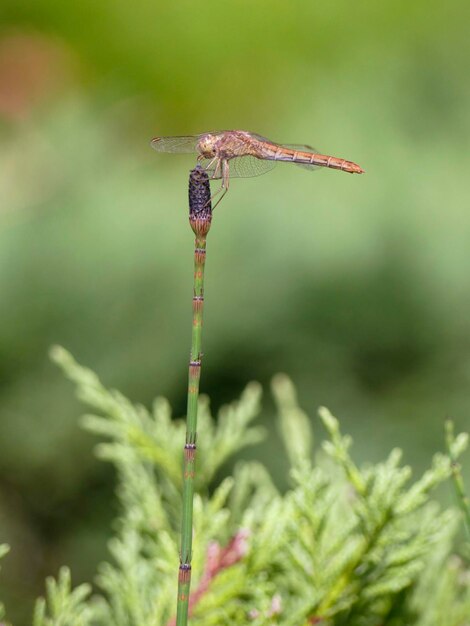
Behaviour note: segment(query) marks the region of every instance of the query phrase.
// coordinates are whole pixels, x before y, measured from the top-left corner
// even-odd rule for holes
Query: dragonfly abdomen
[[[285,148],[279,148],[274,154],[274,160],[278,160],[286,162],[292,162],[303,165],[308,165],[331,168],[351,173],[363,173],[364,171],[361,167],[353,162],[340,158],[327,155],[306,152]]]

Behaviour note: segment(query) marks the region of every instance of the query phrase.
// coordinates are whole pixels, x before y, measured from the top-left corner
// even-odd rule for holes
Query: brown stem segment
[[[222,547],[216,542],[210,543],[207,550],[205,566],[197,588],[190,593],[189,602],[189,618],[195,610],[194,609],[200,600],[208,591],[215,577],[222,571],[234,566],[237,563],[246,555],[248,548],[247,541],[250,532],[245,529],[240,529],[231,539],[226,547]],[[168,621],[166,626],[176,626],[176,618],[174,617]]]
[[[183,464],[183,499],[181,541],[176,623],[177,626],[187,626],[188,617],[191,576],[193,507],[197,432],[197,412],[202,354],[202,334],[204,291],[204,275],[206,252],[206,238],[211,225],[212,212],[210,186],[208,174],[200,165],[190,171],[189,184],[189,221],[195,236],[193,309],[192,336],[188,381],[187,425]]]

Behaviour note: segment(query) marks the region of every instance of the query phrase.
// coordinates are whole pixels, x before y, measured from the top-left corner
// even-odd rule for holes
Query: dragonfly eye
[[[206,137],[201,140],[199,144],[199,148],[202,154],[203,154],[207,157],[216,156],[216,153],[213,141],[210,138]]]

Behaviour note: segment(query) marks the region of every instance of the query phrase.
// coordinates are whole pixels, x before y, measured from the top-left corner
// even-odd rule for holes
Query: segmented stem
[[[204,272],[206,253],[206,237],[211,225],[212,213],[209,178],[206,172],[200,165],[190,172],[189,183],[189,221],[195,235],[194,270],[193,315],[191,349],[189,366],[186,439],[184,449],[183,472],[183,498],[180,561],[178,580],[178,588],[176,626],[187,626],[188,616],[191,574],[194,483],[197,442],[197,413],[202,354],[202,334],[204,291]]]
[[[446,443],[452,466],[452,476],[457,500],[463,515],[464,525],[467,537],[467,541],[470,540],[470,499],[466,492],[460,464],[457,459],[453,451],[453,445],[455,440],[453,420],[447,419],[445,424],[446,438]]]

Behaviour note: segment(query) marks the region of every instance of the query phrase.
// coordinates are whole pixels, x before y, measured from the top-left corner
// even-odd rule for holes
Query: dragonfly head
[[[216,156],[216,143],[217,139],[215,135],[207,134],[202,136],[198,143],[198,152],[206,158],[212,158]]]

